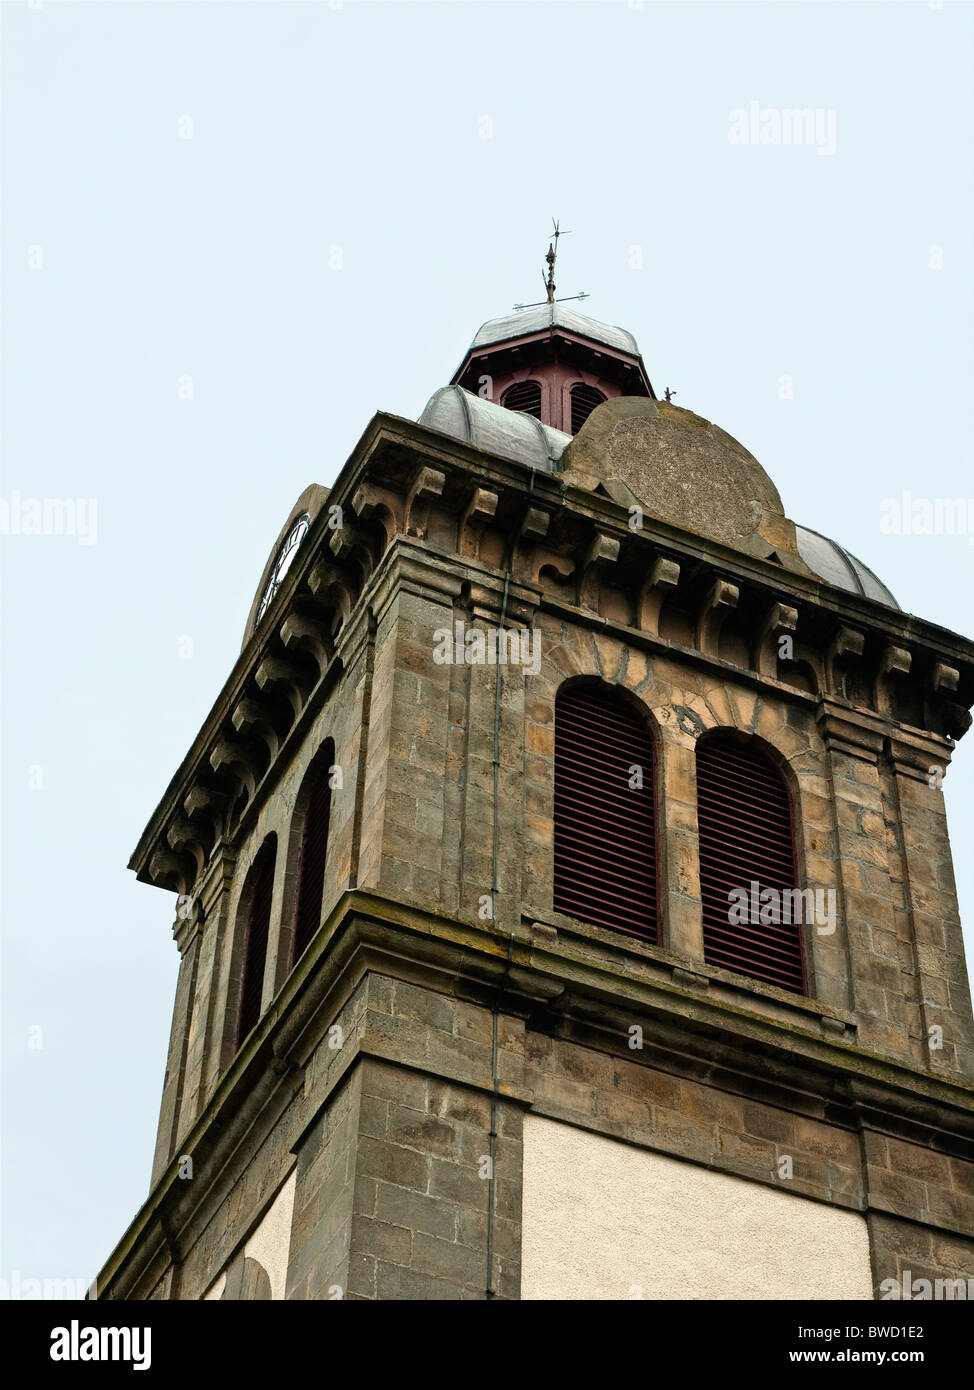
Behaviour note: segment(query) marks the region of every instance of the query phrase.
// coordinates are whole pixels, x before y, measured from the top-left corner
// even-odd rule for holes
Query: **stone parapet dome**
[[[435,391],[418,421],[495,455],[544,472],[562,472],[569,482],[617,493],[620,487],[651,516],[762,558],[770,558],[791,571],[814,574],[834,587],[898,609],[894,596],[871,570],[838,543],[787,518],[777,489],[765,469],[739,442],[716,425],[673,403],[638,397],[619,397],[596,407],[576,437],[557,430],[526,413],[511,410],[455,385]],[[494,320],[484,331],[510,320]],[[560,306],[541,306],[546,315]]]

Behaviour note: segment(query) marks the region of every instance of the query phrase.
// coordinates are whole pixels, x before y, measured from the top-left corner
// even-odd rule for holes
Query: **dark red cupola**
[[[548,302],[483,324],[450,383],[507,408],[533,415],[547,425],[570,435],[576,434],[593,409],[604,400],[627,395],[656,398],[634,338],[625,330],[604,324],[577,313],[558,302]]]

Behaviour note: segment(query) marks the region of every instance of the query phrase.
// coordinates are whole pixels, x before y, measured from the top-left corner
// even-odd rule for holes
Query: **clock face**
[[[259,623],[284,579],[309,528],[309,515],[305,513],[295,521],[288,533],[279,551],[260,602],[256,622]]]

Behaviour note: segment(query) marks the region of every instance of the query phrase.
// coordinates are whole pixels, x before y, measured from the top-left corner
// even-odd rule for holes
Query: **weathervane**
[[[556,260],[558,239],[561,235],[568,235],[569,231],[561,232],[559,222],[553,218],[553,241],[549,243],[549,248],[545,258],[548,266],[547,276],[543,276],[543,281],[546,291],[546,300],[528,304],[519,303],[513,306],[516,311],[520,311],[524,309],[568,300],[583,299],[590,297],[584,292],[571,296],[563,297],[559,300],[555,300],[555,292],[554,269]]]

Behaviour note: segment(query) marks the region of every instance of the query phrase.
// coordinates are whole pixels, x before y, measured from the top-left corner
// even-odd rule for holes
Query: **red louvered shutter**
[[[261,1012],[261,1002],[269,933],[275,862],[275,846],[272,842],[261,849],[253,871],[255,879],[248,918],[247,937],[238,1034],[238,1046],[257,1023]]]
[[[573,435],[578,433],[593,410],[606,399],[603,393],[595,388],[582,383],[571,387],[571,431]]]
[[[509,409],[523,413],[527,413],[539,419],[541,418],[541,406],[542,398],[541,387],[538,382],[529,380],[517,383],[509,388],[502,397],[502,405]]]
[[[656,943],[658,935],[653,745],[648,728],[630,708],[594,687],[573,686],[558,695],[556,706],[554,833],[554,907],[559,912]],[[641,768],[642,787],[631,787],[632,767]]]
[[[330,767],[333,762],[333,752],[325,754],[319,765],[307,805],[303,830],[299,872],[298,902],[296,912],[292,963],[296,963],[310,942],[320,924],[330,811]]]
[[[696,754],[701,887],[705,957],[707,963],[727,968],[790,991],[804,993],[806,988],[801,925],[783,920],[785,913],[778,913],[779,921],[761,924],[751,909],[752,882],[780,893],[797,887],[790,796],[779,771],[754,746],[733,744],[719,737],[701,739]],[[730,890],[744,889],[748,896],[747,923],[731,922]]]

